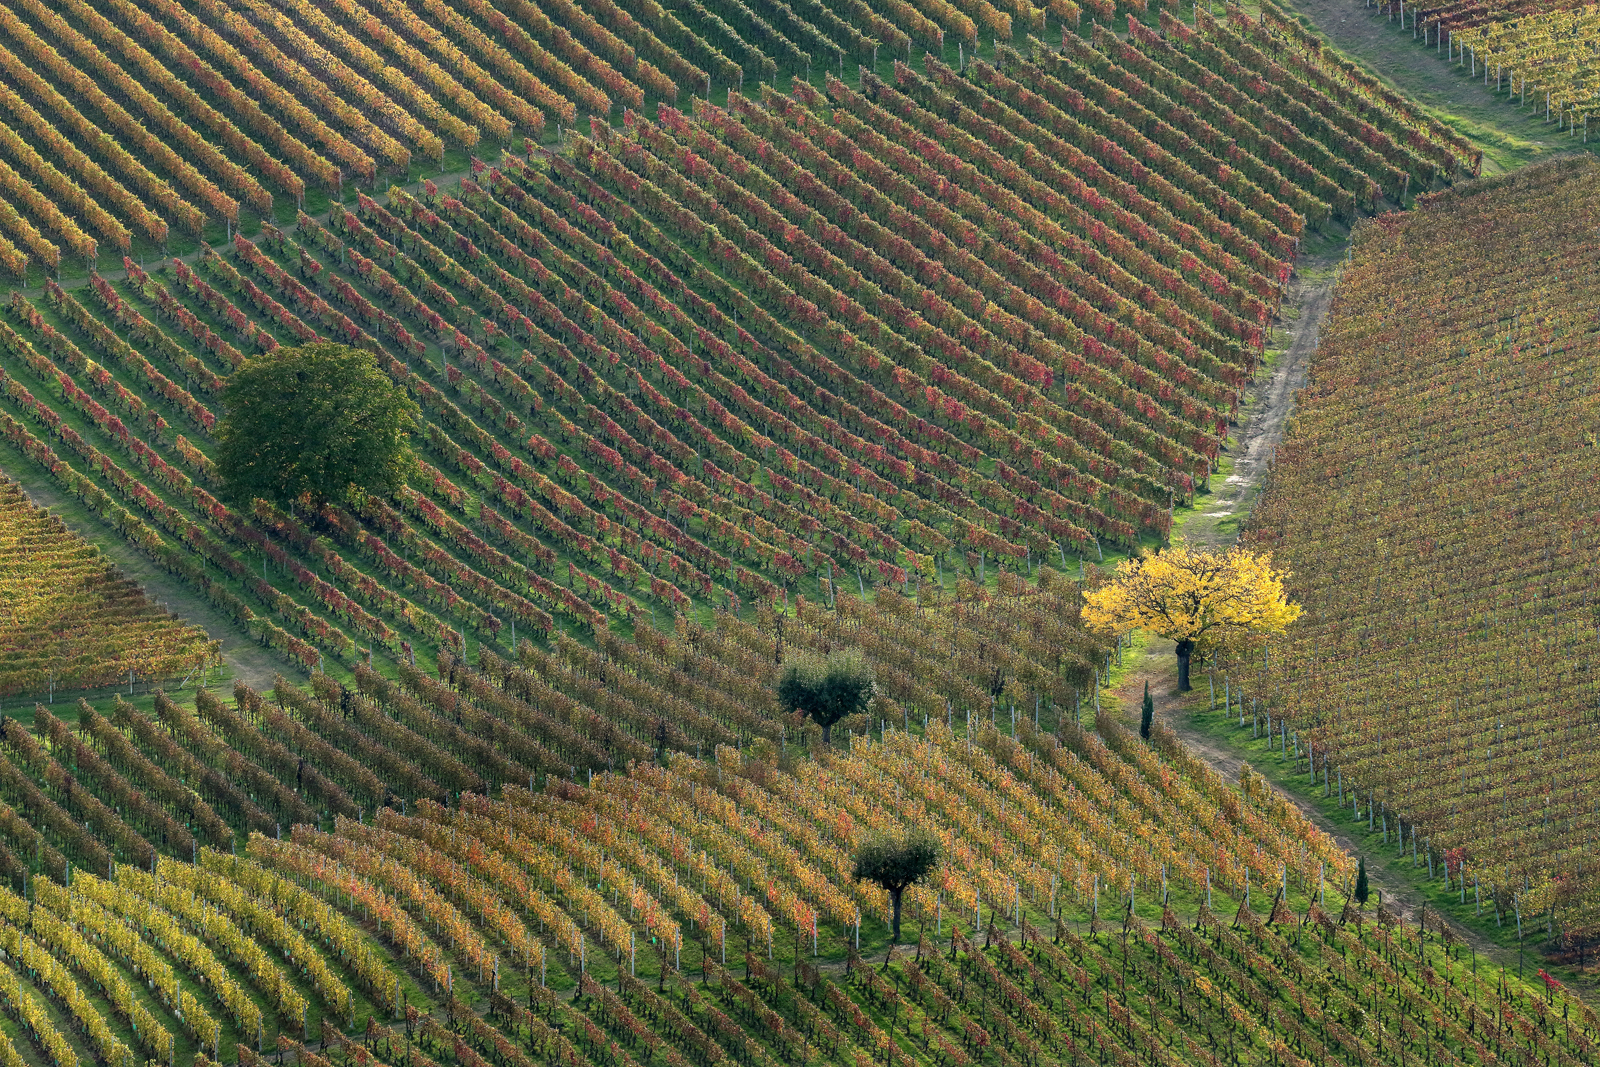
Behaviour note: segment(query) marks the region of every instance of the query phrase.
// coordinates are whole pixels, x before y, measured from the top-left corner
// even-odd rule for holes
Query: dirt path
[[[147,259],[142,265],[143,269],[152,270],[175,259],[194,267],[204,255],[204,247],[184,254]],[[469,169],[432,176],[428,179],[442,189],[472,175]],[[69,290],[87,286],[91,280],[89,275],[66,277],[59,282],[61,288]],[[107,281],[120,281],[126,279],[127,271],[119,265],[98,271],[99,275]],[[41,298],[45,291],[43,284],[19,290],[30,300]],[[298,229],[298,221],[291,221],[278,227],[285,235],[293,235]],[[401,186],[406,192],[421,193],[422,181]],[[388,193],[374,191],[371,198],[381,203],[388,203]],[[330,216],[329,210],[309,217],[321,223],[327,223]],[[120,264],[120,257],[111,261]],[[353,194],[350,203],[355,202]]]
[[[1202,502],[1203,510],[1189,517],[1183,524],[1182,535],[1192,544],[1205,547],[1225,547],[1237,538],[1238,523],[1226,521],[1247,515],[1277,447],[1297,392],[1307,381],[1311,356],[1316,348],[1319,329],[1327,311],[1335,275],[1332,260],[1303,261],[1292,280],[1285,306],[1293,317],[1285,324],[1290,336],[1290,346],[1274,367],[1271,375],[1255,386],[1247,402],[1247,422],[1226,454],[1234,456],[1234,466],[1222,483]]]
[[[222,656],[234,679],[260,691],[271,687],[278,673],[298,680],[304,677],[282,660],[248,638],[243,627],[216,609],[184,582],[157,567],[151,560],[93,519],[84,519],[77,502],[38,478],[17,478],[18,473],[38,473],[26,471],[26,464],[19,464],[6,471],[22,485],[25,493],[33,503],[59,516],[72,530],[96,545],[122,572],[141,585],[147,597],[206,632],[210,638],[221,642]]]
[[[1194,545],[1217,548],[1229,546],[1237,539],[1237,525],[1223,520],[1245,517],[1254,503],[1294,405],[1295,393],[1304,386],[1336,278],[1333,260],[1301,262],[1285,304],[1290,344],[1268,378],[1255,387],[1247,404],[1248,418],[1229,453],[1235,457],[1234,468],[1205,504],[1205,510],[1190,517],[1183,525],[1183,535]],[[1229,781],[1237,781],[1243,759],[1191,726],[1176,689],[1176,668],[1172,642],[1151,638],[1144,663],[1125,679],[1115,694],[1120,708],[1131,717],[1141,705],[1144,687],[1148,683],[1158,718],[1182,738],[1194,753]],[[1408,897],[1403,886],[1382,880],[1380,872],[1369,870],[1371,886],[1409,918],[1421,902]],[[1290,794],[1284,793],[1348,851],[1358,851],[1356,843],[1337,826]]]
[[[1234,468],[1202,512],[1187,519],[1182,532],[1194,544],[1217,548],[1233,544],[1237,536],[1235,524],[1220,525],[1236,513],[1242,519],[1252,507],[1293,407],[1296,392],[1306,383],[1320,328],[1327,312],[1335,279],[1334,261],[1305,262],[1285,305],[1293,319],[1286,323],[1291,343],[1270,377],[1253,390],[1245,426],[1231,452],[1236,458]],[[1130,724],[1142,702],[1144,687],[1148,683],[1157,718],[1179,736],[1195,754],[1229,782],[1237,782],[1244,758],[1194,727],[1176,689],[1176,663],[1172,642],[1156,638],[1147,645],[1144,661],[1125,678],[1113,695]],[[1417,922],[1423,898],[1407,883],[1388,873],[1389,862],[1403,862],[1390,855],[1368,855],[1369,884],[1377,898],[1406,922]],[[1278,790],[1351,855],[1371,851],[1342,825],[1289,792]],[[1456,933],[1482,957],[1515,968],[1518,954],[1491,941],[1474,930],[1451,924]],[[1205,686],[1204,674],[1196,674],[1196,689]]]

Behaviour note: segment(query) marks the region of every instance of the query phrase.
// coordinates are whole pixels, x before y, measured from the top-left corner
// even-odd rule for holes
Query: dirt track
[[[1237,513],[1241,519],[1252,507],[1293,408],[1296,392],[1307,383],[1311,357],[1316,350],[1318,333],[1329,306],[1334,279],[1331,263],[1302,263],[1313,278],[1294,282],[1288,298],[1290,345],[1268,379],[1254,387],[1245,424],[1231,453],[1237,458],[1231,473],[1208,501],[1204,511],[1189,518],[1182,530],[1191,544],[1208,547],[1226,547],[1236,540],[1236,527],[1218,525]],[[1147,649],[1145,663],[1126,678],[1116,692],[1119,707],[1130,715],[1141,705],[1144,684],[1148,683],[1158,719],[1180,737],[1196,755],[1229,781],[1237,781],[1243,759],[1191,725],[1176,691],[1176,665],[1171,642],[1153,638]],[[1373,857],[1368,867],[1369,885],[1388,907],[1408,922],[1416,922],[1422,899],[1409,886],[1385,875],[1386,857]],[[1366,851],[1342,826],[1293,795],[1284,793],[1310,820],[1350,853]],[[1480,955],[1494,961],[1515,966],[1516,954],[1490,941],[1473,930],[1451,924],[1456,933]]]
[[[22,483],[26,495],[38,506],[50,509],[74,530],[93,542],[124,574],[140,584],[148,597],[221,642],[223,656],[234,681],[241,681],[260,692],[271,688],[277,674],[294,675],[287,663],[248,638],[243,627],[211,605],[190,586],[153,564],[150,558],[119,537],[94,535],[105,533],[105,527],[79,521],[65,509],[82,508],[77,502],[40,477]],[[20,471],[8,471],[14,478]]]
[[[1235,460],[1232,471],[1203,503],[1203,510],[1186,520],[1182,534],[1194,546],[1223,547],[1235,541],[1237,526],[1220,526],[1226,519],[1247,514],[1275,452],[1298,390],[1306,384],[1312,354],[1316,349],[1318,332],[1328,307],[1333,281],[1330,262],[1302,261],[1302,271],[1294,276],[1285,304],[1294,316],[1286,325],[1290,336],[1290,346],[1274,367],[1271,375],[1254,387],[1246,408],[1248,416],[1233,448],[1228,450]]]

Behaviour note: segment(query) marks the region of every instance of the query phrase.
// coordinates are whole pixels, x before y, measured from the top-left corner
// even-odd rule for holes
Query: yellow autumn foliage
[[[1282,633],[1301,613],[1301,608],[1287,599],[1284,586],[1285,573],[1272,568],[1270,554],[1234,547],[1220,553],[1192,548],[1180,539],[1158,553],[1149,552],[1121,562],[1111,580],[1087,592],[1082,621],[1093,631],[1121,634],[1140,629],[1178,642],[1180,660],[1187,661],[1189,654],[1239,647],[1262,635]]]

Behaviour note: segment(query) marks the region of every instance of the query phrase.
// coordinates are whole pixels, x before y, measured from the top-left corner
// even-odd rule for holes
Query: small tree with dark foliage
[[[1154,718],[1154,705],[1149,689],[1148,681],[1146,681],[1144,693],[1140,726],[1141,737],[1146,740],[1150,739]]]
[[[785,711],[797,711],[809,717],[822,728],[824,745],[831,745],[831,728],[844,718],[867,710],[876,694],[871,667],[857,650],[841,650],[823,659],[813,656],[793,656],[781,676],[777,689],[778,700]]]
[[[876,837],[868,840],[857,850],[852,875],[853,880],[873,882],[890,893],[892,904],[893,943],[898,943],[900,935],[902,894],[905,890],[937,868],[940,858],[940,842],[931,832],[918,830],[901,837]]]
[[[1358,871],[1353,895],[1358,905],[1364,906],[1368,901],[1370,894],[1368,879],[1365,867],[1364,856],[1358,860]]]

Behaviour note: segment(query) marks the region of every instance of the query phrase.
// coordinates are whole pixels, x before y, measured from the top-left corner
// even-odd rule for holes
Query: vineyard
[[[918,59],[927,51],[961,66],[983,46],[992,52],[1038,35],[1083,30],[1085,12],[1075,0],[1003,0],[998,7],[989,0],[825,0],[677,0],[664,6],[649,0],[346,0],[269,4],[256,0],[114,0],[106,5],[9,0],[0,10],[0,267],[16,278],[58,276],[64,263],[98,265],[102,254],[140,258],[229,239],[237,228],[292,219],[295,211],[345,200],[346,188],[373,190],[466,163],[471,154],[536,144],[595,115],[611,123],[625,110],[684,105],[686,100],[795,80]],[[1110,23],[1119,10],[1112,0],[1086,0],[1089,19]],[[1155,11],[1137,0],[1134,13],[1151,20]]]
[[[896,697],[844,729],[830,758],[795,761],[783,716],[758,712],[781,655],[859,635],[888,685],[907,699],[959,648],[951,684],[1025,657],[1029,685],[1073,675],[1044,656],[1089,639],[1068,625],[1036,647],[1002,648],[994,638],[1039,617],[1053,619],[1078,588],[1045,571],[1041,585],[1014,579],[1002,596],[960,602],[931,633],[910,602],[841,600],[747,623],[724,614],[716,628],[547,654],[524,641],[517,661],[444,662],[438,678],[405,668],[397,684],[363,668],[352,688],[316,674],[312,689],[236,690],[230,705],[203,691],[190,709],[160,696],[151,715],[119,700],[108,718],[84,706],[75,726],[37,708],[32,732],[7,721],[0,860],[19,889],[2,897],[0,1003],[18,1025],[11,1062],[257,1061],[274,1049],[312,1067],[348,1057],[385,1063],[573,1063],[866,1062],[926,1057],[945,1063],[1068,1063],[1501,1062],[1520,1053],[1563,1065],[1591,1059],[1600,1021],[1557,985],[1535,990],[1484,970],[1446,927],[1413,927],[1344,907],[1353,862],[1251,771],[1233,789],[1159,729],[1151,746],[1076,705],[1040,728],[1006,685],[985,716],[917,715]],[[934,829],[950,861],[905,901],[916,945],[886,949],[886,893],[849,877],[851,852],[868,836],[913,825]],[[598,748],[628,755],[627,706],[676,711],[674,697],[701,710],[692,738],[663,734],[622,772],[556,765]],[[669,687],[650,701],[651,670]]]
[[[1207,491],[1268,350],[1301,251],[1356,237],[1310,395],[1251,536],[1288,561],[1308,615],[1246,683],[1257,711],[1369,820],[1378,819],[1506,922],[1560,924],[1580,953],[1595,929],[1585,734],[1600,718],[1588,653],[1592,428],[1595,168],[1554,166],[1458,195],[1483,162],[1478,146],[1332,51],[1272,4],[1209,10],[1107,0],[0,0],[0,272],[0,466],[53,493],[284,664],[221,689],[218,646],[155,607],[9,480],[0,490],[0,963],[0,1067],[572,1067],[1194,1065],[1595,1063],[1600,1017],[1555,977],[1509,977],[1433,914],[1365,906],[1365,869],[1247,764],[1230,782],[1157,723],[1140,738],[1099,705],[1126,648],[1081,624],[1094,564],[1169,540],[1177,511]],[[317,340],[359,347],[420,412],[408,485],[282,507],[231,492],[224,390],[246,361]],[[1546,47],[1585,31],[1578,11],[1492,28],[1451,22],[1453,52],[1517,70],[1573,133],[1586,128],[1587,59]],[[784,671],[840,654],[872,675],[871,700],[835,722],[794,711]],[[922,834],[941,862],[901,892],[860,873],[863,851]],[[127,692],[92,706],[84,688],[127,681]]]
[[[1546,119],[1575,137],[1580,131],[1587,144],[1589,117],[1600,112],[1600,8],[1592,7],[1532,16],[1475,27],[1455,33],[1460,58],[1471,62],[1474,74],[1481,66],[1486,84],[1492,71],[1497,93],[1503,85],[1510,96],[1525,106],[1531,88],[1536,111],[1542,93]]]
[[[1600,106],[1600,9],[1582,0],[1465,0],[1437,5],[1380,0],[1376,6],[1403,30],[1409,16],[1413,38],[1434,48],[1441,57],[1466,70],[1522,109],[1529,109],[1569,137],[1589,141],[1588,119]],[[1286,21],[1282,28],[1303,47],[1320,53],[1321,43],[1304,28]],[[1364,0],[1364,7],[1374,6],[1371,0]]]
[[[466,161],[466,153],[539,141],[581,119],[730,88],[830,70],[933,48],[976,52],[980,35],[989,43],[1046,30],[1047,17],[1079,23],[1083,15],[1074,0],[1052,0],[1042,9],[1025,0],[944,2],[783,0],[678,0],[663,7],[652,0],[340,0],[323,6],[300,0],[276,6],[254,0],[115,0],[107,5],[11,0],[0,8],[0,192],[0,267],[19,277],[31,266],[48,275],[68,261],[96,263],[101,252],[142,255],[229,236],[236,227],[344,196],[346,184],[370,188]],[[1092,0],[1091,14],[1108,21],[1117,12],[1112,0]]]
[[[1410,217],[1387,216],[1361,227],[1313,368],[1313,379],[1246,540],[1274,548],[1296,574],[1293,593],[1307,610],[1298,627],[1247,673],[1251,714],[1322,776],[1322,788],[1445,879],[1490,922],[1551,929],[1576,957],[1596,938],[1594,761],[1584,745],[1600,718],[1600,695],[1590,663],[1594,622],[1595,483],[1596,259],[1593,224],[1600,168],[1584,157],[1527,170],[1467,197],[1441,196]]]
[[[625,109],[620,129],[597,121],[557,149],[504,154],[452,186],[355,194],[330,209],[148,269],[124,256],[125,277],[12,295],[0,321],[0,428],[7,442],[162,567],[300,669],[422,662],[473,639],[510,650],[516,634],[589,633],[690,613],[881,589],[938,596],[960,575],[984,584],[996,568],[1028,575],[1166,536],[1173,508],[1205,484],[1260,354],[1304,228],[1341,221],[1477,166],[1464,141],[1360,83],[1268,57],[1271,29],[1234,13],[1119,38],[1104,29],[950,68],[933,59],[849,86],[835,77],[679,111],[662,102],[654,122]],[[321,337],[366,347],[425,413],[421,476],[396,499],[299,513],[222,504],[210,437],[227,374],[252,354]]]
[[[0,479],[0,697],[52,689],[83,689],[115,683],[132,671],[149,678],[177,678],[217,663],[217,648],[204,634],[148,601],[135,583],[118,574],[95,548],[67,529],[60,519],[32,505],[15,482]]]
[[[1442,50],[1447,44],[1455,47],[1454,34],[1520,19],[1557,14],[1582,9],[1585,5],[1584,0],[1461,0],[1437,5],[1419,4],[1409,5],[1403,13],[1399,0],[1382,0],[1375,4],[1368,0],[1367,6],[1376,6],[1387,15],[1391,22],[1398,20],[1401,28],[1406,28],[1408,15],[1413,36],[1424,43],[1431,44]]]

